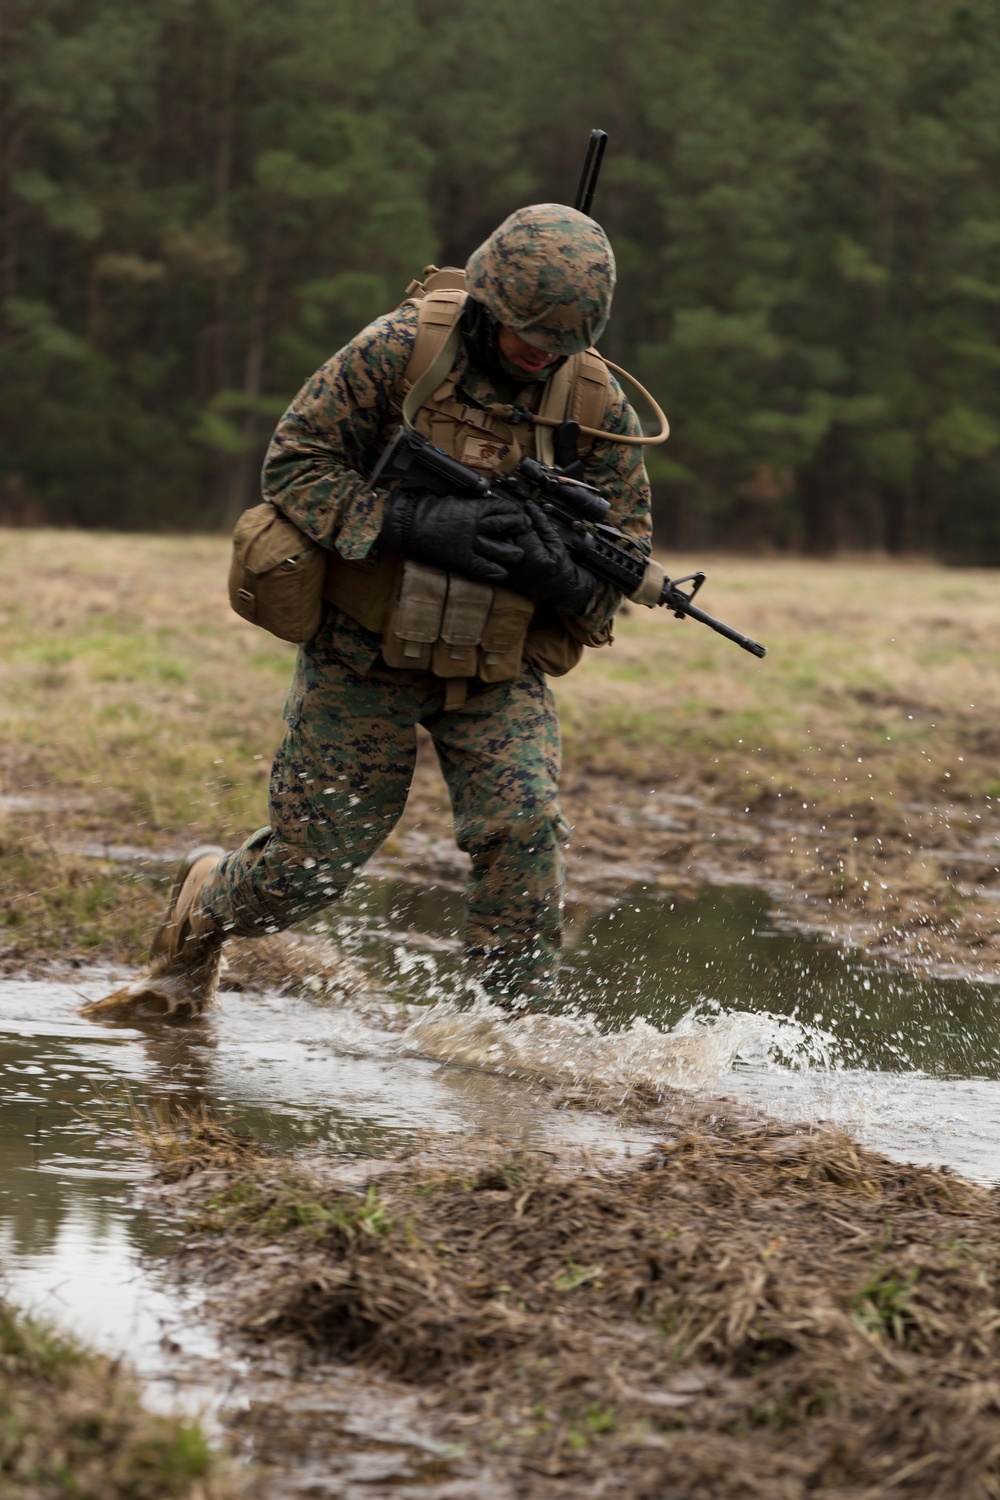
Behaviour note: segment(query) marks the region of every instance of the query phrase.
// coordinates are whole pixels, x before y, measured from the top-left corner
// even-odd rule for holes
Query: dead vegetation
[[[0,1300],[0,1491],[6,1500],[213,1500],[232,1491],[215,1472],[216,1464],[202,1429],[195,1421],[152,1414],[141,1405],[134,1383],[113,1360],[89,1353],[41,1323],[15,1313]]]
[[[59,850],[49,841],[36,835],[22,836],[0,822],[0,973],[14,972],[22,976],[47,963],[132,962],[146,949],[162,897],[155,887],[132,872],[97,859],[85,859]]]
[[[223,969],[220,983],[223,989],[265,990],[272,994],[301,994],[339,1003],[361,995],[367,985],[363,972],[347,958],[334,943],[311,934],[293,931],[250,939],[236,939],[229,942],[224,951]]]
[[[940,1172],[896,1165],[837,1134],[699,1118],[679,1105],[667,1138],[656,1155],[624,1170],[530,1154],[512,1158],[445,1144],[385,1167],[356,1189],[334,1179],[335,1163],[276,1160],[203,1120],[154,1140],[154,1151],[199,1236],[191,1256],[216,1288],[220,1316],[250,1340],[294,1342],[313,1358],[363,1366],[414,1384],[448,1440],[499,1464],[516,1496],[600,1495],[679,1500],[913,1497],[982,1500],[1000,1495],[998,1207],[995,1195]]]
[[[706,606],[766,641],[771,654],[758,663],[706,630],[637,608],[622,617],[613,650],[589,653],[581,668],[556,684],[565,738],[564,811],[576,830],[569,867],[572,895],[598,884],[618,890],[635,877],[671,884],[680,897],[706,879],[738,878],[770,887],[805,924],[834,928],[874,951],[919,966],[961,963],[989,976],[1000,974],[996,904],[1000,886],[1000,789],[996,756],[1000,715],[1000,602],[994,573],[909,563],[713,558]],[[50,840],[50,854],[66,861],[66,876],[32,856],[32,869],[20,870],[16,853],[0,857],[0,883],[16,893],[0,910],[0,962],[28,964],[51,953],[134,963],[143,957],[148,899],[128,869],[77,859],[70,843],[123,842],[154,851],[213,840],[232,846],[265,820],[267,776],[293,651],[230,613],[225,597],[226,541],[216,537],[147,537],[0,529],[0,796],[35,805],[8,813],[7,850]],[[384,847],[384,863],[422,874],[456,869],[446,796],[431,755],[425,755],[404,822]],[[66,908],[65,891],[86,863],[93,869],[94,900]]]

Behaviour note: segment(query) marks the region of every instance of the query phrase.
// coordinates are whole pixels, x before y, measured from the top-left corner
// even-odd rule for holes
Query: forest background
[[[590,126],[608,129],[612,140],[595,207],[617,250],[621,283],[603,350],[651,385],[670,414],[675,436],[652,457],[658,541],[667,546],[931,551],[955,561],[1000,563],[1000,0],[640,0],[615,8],[596,0],[281,0],[0,0],[0,522],[156,529],[224,526],[255,494],[259,462],[273,423],[305,378],[364,323],[394,305],[426,263],[460,263],[501,218],[526,201],[572,201]]]

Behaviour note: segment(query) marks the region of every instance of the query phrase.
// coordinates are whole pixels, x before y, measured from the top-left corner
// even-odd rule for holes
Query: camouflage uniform
[[[512,999],[543,995],[551,985],[560,944],[564,844],[568,833],[556,799],[561,749],[554,701],[543,672],[526,662],[518,678],[488,685],[472,678],[464,705],[446,710],[444,682],[429,673],[390,669],[380,659],[380,637],[331,605],[317,636],[300,649],[285,712],[287,732],[273,764],[269,824],[223,861],[205,885],[200,900],[216,925],[240,936],[281,929],[336,899],[393,828],[403,809],[415,762],[417,723],[430,730],[451,797],[457,842],[471,857],[467,904],[467,949],[489,989]],[[414,345],[418,309],[406,304],[363,330],[308,381],[278,425],[264,465],[264,494],[307,535],[349,560],[365,559],[380,533],[384,500],[365,488],[365,478],[400,420],[401,383]],[[585,462],[586,477],[612,501],[613,521],[649,547],[649,495],[641,449],[597,441]],[[567,305],[559,303],[559,286],[549,285],[550,326],[530,323],[529,341],[571,347],[568,319],[575,275],[586,285],[586,269],[560,264]],[[456,367],[457,385],[470,405],[487,407],[512,396],[494,389],[472,364],[463,347]],[[621,596],[602,586],[578,624],[594,644],[604,640]],[[619,386],[613,385],[603,430],[635,435],[639,425]],[[487,305],[495,292],[473,256],[469,269],[472,286]],[[580,349],[603,324],[592,302],[574,347]],[[530,246],[537,262],[530,274],[549,274],[542,247]],[[527,292],[518,311],[531,311]]]

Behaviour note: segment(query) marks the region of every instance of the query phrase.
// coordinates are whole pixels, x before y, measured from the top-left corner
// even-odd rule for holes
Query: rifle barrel
[[[767,653],[767,648],[756,641],[709,615],[693,604],[683,605],[683,612],[715,631],[757,657],[762,659]]]

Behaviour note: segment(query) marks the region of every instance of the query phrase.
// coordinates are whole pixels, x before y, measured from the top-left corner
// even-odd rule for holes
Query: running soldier
[[[197,849],[178,872],[166,917],[153,947],[154,968],[182,983],[192,1010],[211,1001],[225,936],[274,933],[335,901],[391,831],[403,810],[415,763],[418,724],[429,730],[450,795],[457,844],[470,856],[465,941],[471,969],[494,1001],[514,1011],[553,995],[560,948],[566,826],[559,807],[560,735],[549,677],[572,669],[585,648],[607,645],[621,597],[577,564],[554,532],[543,534],[511,500],[442,497],[399,486],[389,494],[370,488],[367,478],[403,416],[438,447],[483,474],[512,470],[523,454],[551,460],[551,426],[536,425],[532,417],[571,418],[608,436],[582,438],[583,477],[612,503],[611,521],[650,549],[649,491],[635,414],[601,357],[591,348],[607,324],[615,282],[614,256],[602,228],[579,211],[557,205],[535,205],[512,214],[472,255],[464,272],[429,270],[398,309],[367,326],[309,380],[279,422],[263,466],[263,497],[328,553],[322,627],[298,654],[270,784],[269,823],[234,851]]]

